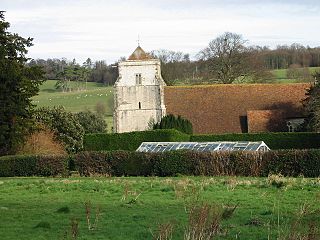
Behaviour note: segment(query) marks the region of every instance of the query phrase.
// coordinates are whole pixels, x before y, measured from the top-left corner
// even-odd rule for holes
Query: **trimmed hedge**
[[[186,175],[197,175],[214,176],[227,175],[250,176],[260,176],[265,177],[272,173],[275,174],[281,173],[285,176],[297,176],[302,175],[306,177],[320,177],[320,150],[312,149],[307,150],[285,150],[265,152],[203,152],[181,151],[174,151],[159,153],[147,153],[124,151],[98,152],[84,152],[78,153],[75,157],[75,166],[81,176],[89,176],[97,174],[112,176],[175,176],[179,174]]]
[[[172,151],[160,153],[145,153],[130,151],[87,151],[81,152],[72,157],[54,155],[48,156],[6,156],[0,158],[0,177],[27,176],[48,176],[67,175],[72,166],[83,176],[99,175],[118,176],[159,176],[194,175],[215,176],[226,175],[249,176],[260,176],[265,177],[271,174],[276,174],[280,173],[285,176],[291,176],[295,177],[301,175],[308,177],[320,177],[320,149],[308,149],[306,150],[283,150],[264,152],[208,152],[178,151]]]
[[[64,156],[57,155],[37,156],[33,155],[27,156],[29,155],[13,155],[11,156],[6,156],[0,157],[0,177],[28,176],[51,176],[64,175],[68,173],[68,157]]]
[[[272,150],[285,149],[311,149],[320,147],[320,133],[308,133],[298,132],[294,133],[282,132],[277,133],[255,133],[233,134],[209,135],[192,135],[189,140],[194,142],[225,141],[264,141]]]
[[[264,141],[272,150],[287,149],[309,149],[320,148],[320,133],[304,133],[300,132],[294,133],[281,132],[277,133],[255,133],[233,134],[207,135],[188,135],[173,129],[164,129],[162,130],[158,130],[126,133],[104,134],[87,134],[84,138],[84,151],[105,151],[120,150],[135,151],[142,142],[183,142],[181,141],[189,142],[232,141]]]
[[[155,155],[153,154],[125,151],[113,151],[109,152],[105,151],[101,152],[89,152],[85,151],[79,153],[75,155],[74,159],[76,168],[82,176],[88,176],[98,174],[98,175],[117,176],[149,176],[153,170],[154,163],[153,162]]]
[[[189,135],[180,132],[174,129],[162,129],[164,130],[159,130],[145,131],[124,133],[102,134],[104,133],[96,134],[89,134],[85,135],[84,140],[84,151],[96,151],[109,150],[107,151],[116,150],[122,150],[135,151],[139,147],[142,142],[153,142],[157,141],[162,142],[170,142],[189,141],[190,137]]]

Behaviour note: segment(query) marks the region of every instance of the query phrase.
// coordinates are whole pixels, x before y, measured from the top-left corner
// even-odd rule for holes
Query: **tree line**
[[[71,87],[70,82],[77,82],[77,89],[81,90],[86,88],[86,82],[95,82],[102,83],[106,85],[113,85],[118,77],[118,73],[117,69],[114,64],[109,65],[104,61],[100,60],[94,62],[89,58],[81,64],[77,63],[75,58],[71,61],[65,58],[59,59],[33,59],[26,64],[29,66],[40,66],[44,72],[44,78],[47,80],[58,80],[56,86],[57,89],[61,89],[63,91],[71,91]]]
[[[226,32],[209,42],[208,46],[198,52],[195,60],[190,60],[190,54],[177,51],[172,51],[164,49],[156,50],[151,51],[149,54],[161,60],[162,66],[162,76],[168,85],[184,84],[211,83],[215,82],[219,83],[264,82],[270,81],[273,77],[269,70],[280,69],[290,69],[287,73],[289,78],[302,78],[310,80],[311,75],[308,71],[308,67],[320,67],[320,47],[311,48],[311,47],[298,44],[286,45],[279,45],[274,49],[264,46],[251,46],[241,35],[234,33]],[[103,83],[107,85],[113,85],[118,77],[117,62],[108,65],[105,61],[97,61],[93,62],[89,57],[83,64],[78,64],[74,58],[71,62],[64,58],[61,59],[40,59],[32,60],[27,64],[30,66],[40,66],[44,69],[46,79],[58,79],[56,87],[66,91],[70,90],[70,81],[77,82],[77,89],[85,89],[87,81]],[[126,59],[122,58],[119,61]]]
[[[255,46],[249,45],[247,40],[243,39],[241,35],[234,33],[226,32],[209,42],[208,46],[201,50],[197,55],[195,61],[190,61],[189,54],[165,50],[153,51],[152,54],[160,59],[162,63],[162,74],[167,84],[172,85],[176,84],[182,80],[182,84],[213,83],[211,82],[224,83],[255,82],[255,83],[272,81],[274,77],[269,70],[282,69],[287,69],[288,78],[310,80],[312,77],[308,67],[320,67],[320,47],[313,48],[297,44],[276,46],[275,50],[265,46]]]

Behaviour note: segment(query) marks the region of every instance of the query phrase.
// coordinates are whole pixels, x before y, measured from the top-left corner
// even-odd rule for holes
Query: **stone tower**
[[[160,61],[159,59],[155,59],[146,53],[144,51],[139,45],[128,59],[128,60],[118,63],[119,73],[119,77],[116,82],[114,88],[114,114],[113,118],[114,124],[114,132],[121,133],[121,132],[142,131],[148,129],[148,125],[151,121],[158,122],[166,114],[166,110],[164,102],[164,89],[165,83],[161,76]]]

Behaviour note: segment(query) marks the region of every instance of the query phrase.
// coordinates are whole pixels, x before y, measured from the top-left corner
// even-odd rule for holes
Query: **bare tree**
[[[200,59],[205,61],[209,64],[209,68],[215,81],[227,84],[231,83],[238,79],[239,81],[243,80],[246,76],[250,74],[250,58],[249,49],[244,45],[247,41],[243,39],[241,35],[233,33],[227,32],[222,35],[211,41],[208,46],[199,53]]]

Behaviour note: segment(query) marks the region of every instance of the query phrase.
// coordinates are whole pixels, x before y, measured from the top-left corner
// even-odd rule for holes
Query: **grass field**
[[[33,98],[33,103],[40,107],[44,107],[63,106],[67,110],[73,112],[78,112],[88,110],[95,111],[95,106],[99,103],[103,103],[105,107],[106,113],[106,121],[108,125],[108,130],[111,131],[112,124],[113,102],[113,88],[110,86],[106,86],[100,83],[88,82],[86,90],[80,91],[75,90],[71,92],[63,92],[54,88],[56,80],[48,80],[41,85],[39,95]]]
[[[277,70],[273,70],[271,71],[274,76],[275,76],[276,82],[283,83],[293,83],[298,82],[297,80],[293,79],[291,79],[287,78],[287,69],[281,69]],[[320,67],[309,67],[310,73],[313,73],[317,71],[320,71]]]
[[[196,202],[203,202],[211,204],[215,212],[223,211],[231,213],[222,217],[216,239],[284,239],[288,232],[300,233],[304,231],[306,226],[311,223],[318,227],[320,223],[320,179],[290,178],[271,177],[267,178],[208,177],[146,178],[107,178],[103,177],[91,178],[59,178],[0,178],[0,240],[15,239],[155,239],[152,235],[156,235],[159,224],[163,224],[161,229],[173,227],[173,239],[182,239],[188,224],[188,215],[192,206],[196,206]],[[235,212],[229,210],[236,206]],[[91,216],[89,225],[87,216]]]

